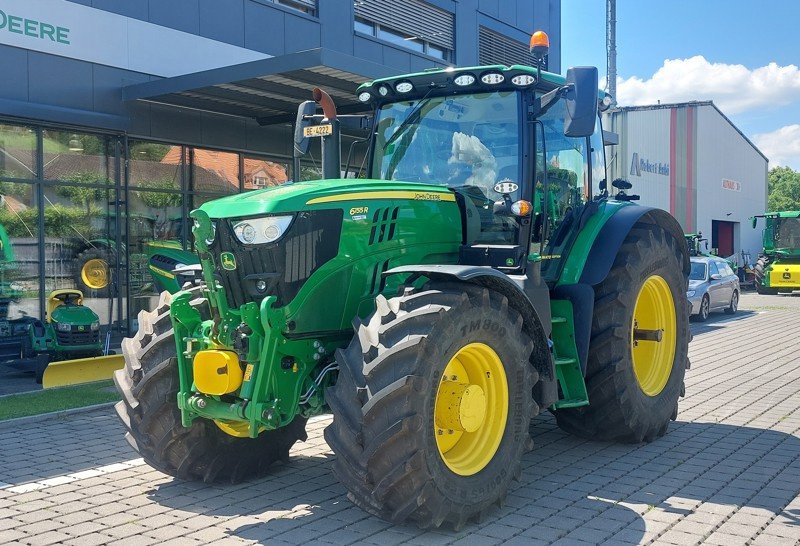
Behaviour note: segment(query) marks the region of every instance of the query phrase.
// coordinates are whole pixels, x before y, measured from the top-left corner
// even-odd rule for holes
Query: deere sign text
[[[44,40],[48,40],[62,44],[69,45],[69,28],[54,25],[44,22],[13,15],[0,10],[0,31],[5,31]]]

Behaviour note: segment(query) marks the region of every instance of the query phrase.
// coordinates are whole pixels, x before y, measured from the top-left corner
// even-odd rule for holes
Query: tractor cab
[[[461,212],[463,231],[458,263],[491,267],[509,274],[525,274],[530,256],[541,261],[546,280],[554,283],[562,267],[562,256],[573,241],[591,198],[607,195],[603,138],[597,106],[610,104],[599,91],[596,67],[569,68],[566,78],[531,66],[494,66],[451,68],[376,80],[362,85],[357,92],[359,100],[374,109],[371,125],[371,137],[364,179],[385,182],[387,188],[399,182],[419,184],[419,199],[425,199],[431,186],[452,192]],[[339,125],[359,116],[337,116],[328,96],[325,116],[308,115],[314,108],[298,112],[295,152],[307,149],[309,136],[322,136],[323,159],[338,155]],[[339,161],[323,178],[339,178]]]

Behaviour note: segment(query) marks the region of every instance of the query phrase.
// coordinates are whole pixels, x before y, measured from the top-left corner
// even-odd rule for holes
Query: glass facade
[[[153,308],[160,292],[176,283],[172,269],[193,262],[188,212],[205,202],[228,195],[281,184],[290,179],[290,160],[128,138],[122,135],[106,135],[22,125],[0,124],[0,316],[0,328],[3,320],[47,320],[48,297],[55,290],[78,289],[84,294],[83,304],[99,316],[101,338],[108,333],[116,340],[136,330],[138,311]]]

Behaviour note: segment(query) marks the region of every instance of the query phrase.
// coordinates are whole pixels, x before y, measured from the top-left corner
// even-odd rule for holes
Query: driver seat
[[[81,291],[76,289],[61,289],[52,291],[48,296],[47,307],[46,321],[51,322],[52,313],[57,308],[68,303],[75,305],[82,305],[83,301],[83,295]]]

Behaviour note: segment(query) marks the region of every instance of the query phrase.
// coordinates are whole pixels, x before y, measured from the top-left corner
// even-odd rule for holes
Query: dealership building
[[[619,135],[619,145],[607,147],[606,153],[610,179],[622,178],[634,184],[630,191],[641,196],[639,203],[664,209],[677,218],[686,233],[701,232],[708,241],[708,249],[724,257],[735,256],[736,263],[743,264],[742,252],[749,255],[748,263],[754,263],[761,247],[761,231],[752,228],[748,218],[766,212],[768,159],[711,101],[616,108],[605,113],[604,128]]]
[[[9,318],[45,316],[46,295],[54,289],[82,287],[86,303],[101,317],[101,330],[124,334],[134,327],[138,310],[151,307],[156,289],[148,274],[147,246],[177,244],[188,249],[191,235],[185,220],[189,211],[210,199],[291,180],[292,123],[298,103],[309,99],[315,85],[327,90],[344,113],[361,109],[353,93],[359,84],[374,78],[450,65],[529,64],[528,39],[534,29],[546,30],[550,37],[549,70],[560,72],[560,0],[0,0],[0,224],[12,245],[3,249],[4,287],[12,286],[14,295],[7,309]],[[95,260],[91,279],[82,278],[82,261],[99,253],[111,262],[104,280]],[[300,178],[316,176],[319,154],[300,166]],[[345,152],[353,138],[342,139]]]

